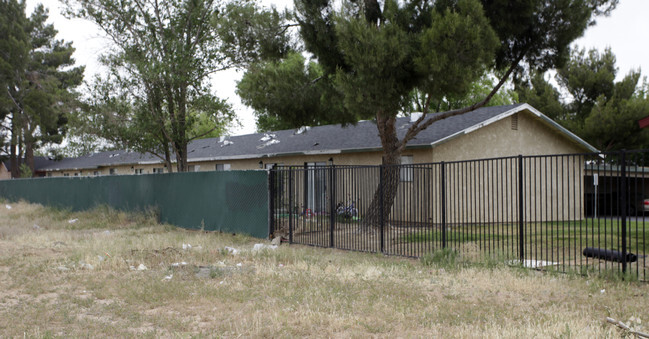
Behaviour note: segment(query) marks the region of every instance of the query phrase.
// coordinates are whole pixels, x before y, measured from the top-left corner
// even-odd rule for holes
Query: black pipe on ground
[[[603,249],[598,248],[586,247],[582,252],[584,256],[589,257],[596,258],[604,260],[618,262],[622,262],[624,257],[622,252],[613,250]],[[637,261],[638,257],[636,254],[631,253],[627,252],[626,255],[626,262],[629,263]]]

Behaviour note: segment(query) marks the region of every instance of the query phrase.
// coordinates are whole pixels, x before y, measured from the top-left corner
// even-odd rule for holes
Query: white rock
[[[233,255],[237,255],[240,251],[238,249],[231,247],[226,246],[225,248],[224,246],[224,250]]]
[[[259,243],[254,245],[252,250],[254,251],[258,251],[266,249],[273,250],[274,250],[278,247],[275,245],[268,245]]]
[[[281,237],[279,236],[272,239],[271,244],[275,246],[280,246],[281,244]]]

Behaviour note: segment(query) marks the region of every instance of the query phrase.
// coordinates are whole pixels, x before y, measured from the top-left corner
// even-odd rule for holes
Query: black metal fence
[[[649,179],[649,152],[633,151],[613,153],[526,156],[395,166],[325,166],[277,167],[270,172],[271,202],[271,231],[293,243],[404,256],[418,257],[446,248],[458,251],[468,258],[482,259],[486,256],[529,267],[582,272],[622,272],[640,280],[649,280],[647,255],[649,223]],[[368,217],[375,208],[388,209],[390,213],[379,213],[381,222],[370,222]]]

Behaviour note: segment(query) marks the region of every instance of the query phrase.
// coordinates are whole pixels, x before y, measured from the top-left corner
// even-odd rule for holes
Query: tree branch
[[[504,84],[523,58],[524,54],[523,52],[516,62],[514,62],[492,90],[484,99],[472,105],[457,109],[433,115],[429,119],[424,122],[423,121],[426,117],[426,112],[414,123],[410,127],[401,141],[399,147],[404,150],[406,144],[411,140],[419,133],[435,122],[454,116],[464,114],[473,111],[486,105]],[[430,99],[430,95],[428,100]]]

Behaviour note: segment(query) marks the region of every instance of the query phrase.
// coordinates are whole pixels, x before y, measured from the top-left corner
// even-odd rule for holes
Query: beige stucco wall
[[[521,155],[536,155],[582,153],[585,149],[563,135],[550,128],[538,118],[529,114],[516,113],[517,117],[511,116],[439,145],[434,148],[432,156],[432,162],[491,158]],[[512,119],[518,119],[518,130],[512,129]]]

